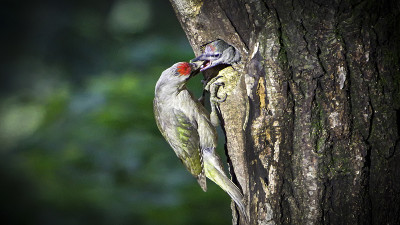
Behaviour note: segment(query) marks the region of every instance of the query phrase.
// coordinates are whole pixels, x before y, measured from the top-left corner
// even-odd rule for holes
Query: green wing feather
[[[200,185],[205,192],[206,190],[206,180],[204,172],[203,161],[199,146],[199,135],[197,129],[197,124],[195,121],[191,121],[183,112],[177,109],[174,109],[176,134],[180,143],[178,145],[180,149],[175,149],[178,156],[186,167],[197,179]]]

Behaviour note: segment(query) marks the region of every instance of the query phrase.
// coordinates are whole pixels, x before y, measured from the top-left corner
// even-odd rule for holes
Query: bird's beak
[[[200,71],[201,72],[205,71],[206,70],[215,66],[213,63],[214,61],[219,59],[221,57],[220,55],[216,56],[216,54],[203,54],[189,61],[192,62],[201,62]]]
[[[190,62],[203,61],[202,58],[203,58],[203,54],[201,54],[201,55],[191,60],[190,61]]]
[[[195,62],[191,62],[190,64],[192,69],[192,73],[191,73],[190,77],[197,75],[200,71],[201,66],[202,68],[203,62],[204,61],[197,61]]]
[[[200,69],[200,68],[203,64],[205,62],[201,61],[197,61],[193,62],[193,61],[190,63],[192,67],[192,71],[194,71]]]
[[[212,60],[211,60],[207,58],[201,59],[199,58],[203,56],[202,55],[196,58],[191,60],[190,62],[192,63],[196,63],[197,66],[201,65],[200,66],[198,69],[201,70],[198,72],[203,72],[203,71],[212,67],[213,67],[212,64]]]

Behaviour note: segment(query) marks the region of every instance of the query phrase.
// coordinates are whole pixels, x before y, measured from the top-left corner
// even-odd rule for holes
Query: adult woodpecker
[[[216,40],[207,44],[204,49],[204,52],[199,56],[191,60],[191,62],[203,61],[205,62],[202,67],[201,65],[200,71],[204,71],[205,70],[221,64],[226,64],[226,65],[235,63],[240,61],[240,54],[238,50],[234,47],[231,45],[220,39]]]
[[[227,192],[237,205],[242,215],[247,219],[247,216],[243,202],[243,195],[236,185],[227,177],[224,171],[221,160],[215,150],[217,143],[217,133],[210,121],[208,113],[204,107],[198,102],[186,88],[186,83],[189,78],[198,73],[200,67],[203,63],[195,63],[179,62],[162,72],[155,88],[155,96],[153,104],[154,108],[154,113],[157,125],[162,134],[190,173],[195,177],[203,190],[207,190],[206,177],[210,179]]]

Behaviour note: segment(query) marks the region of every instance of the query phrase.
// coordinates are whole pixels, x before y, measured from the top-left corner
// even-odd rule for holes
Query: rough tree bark
[[[216,39],[222,39],[238,48],[242,56],[241,62],[232,68],[238,73],[225,84],[230,89],[228,99],[220,105],[222,126],[226,136],[226,147],[232,176],[246,197],[251,224],[400,224],[400,65],[400,4],[397,0],[378,1],[364,0],[308,1],[294,0],[290,1],[270,0],[259,1],[249,0],[170,0],[196,54],[201,54],[200,46]],[[238,217],[234,209],[234,224],[245,224]]]

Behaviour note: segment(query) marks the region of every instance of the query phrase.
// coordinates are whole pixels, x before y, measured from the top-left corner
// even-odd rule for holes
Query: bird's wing
[[[204,170],[202,155],[200,151],[199,142],[200,142],[199,135],[197,128],[197,124],[194,120],[190,120],[183,112],[178,109],[173,109],[175,122],[174,120],[176,136],[179,142],[174,149],[177,155],[185,166],[197,179],[200,185],[205,192],[206,190],[206,180]]]

